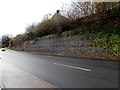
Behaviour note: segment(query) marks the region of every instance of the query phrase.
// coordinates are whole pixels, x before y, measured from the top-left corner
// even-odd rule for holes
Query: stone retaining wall
[[[101,56],[99,57],[103,56],[112,57],[112,56],[109,52],[106,56],[106,51],[104,49],[96,47],[94,47],[90,45],[90,41],[80,40],[80,36],[73,36],[71,37],[62,38],[54,39],[41,39],[34,44],[30,45],[25,45],[25,46],[21,48],[17,48],[14,50],[22,50],[32,52],[48,53],[54,54],[69,55],[76,55],[80,56],[78,55],[93,56]]]

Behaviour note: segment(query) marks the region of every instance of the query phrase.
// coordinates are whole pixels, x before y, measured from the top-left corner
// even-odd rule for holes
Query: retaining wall
[[[106,56],[106,51],[102,48],[94,47],[90,45],[90,41],[88,40],[84,41],[86,40],[80,40],[80,36],[74,36],[70,37],[67,37],[55,39],[41,39],[36,42],[34,43],[36,44],[26,45],[24,47],[18,48],[20,47],[15,48],[15,50],[20,50],[18,51],[22,50],[30,52],[48,53],[52,54],[65,55],[69,55],[82,56],[80,55],[85,56],[90,56],[97,57],[95,56],[101,57],[105,56],[110,57],[114,57],[109,53],[108,52]]]

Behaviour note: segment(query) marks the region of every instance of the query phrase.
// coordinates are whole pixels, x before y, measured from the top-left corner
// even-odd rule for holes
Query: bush
[[[109,34],[105,34],[102,32],[100,32],[94,36],[94,41],[93,39],[92,45],[100,47],[104,47],[102,48],[106,49],[106,52],[107,54],[109,50],[113,55],[120,56],[120,50],[119,52],[120,48],[119,50],[120,46],[120,39],[119,35],[113,34],[107,35]]]

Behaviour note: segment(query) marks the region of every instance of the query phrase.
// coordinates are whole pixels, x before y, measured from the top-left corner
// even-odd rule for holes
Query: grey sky
[[[61,9],[62,4],[64,3],[68,3],[72,0],[0,0],[0,36],[6,34],[13,34],[15,36],[17,34],[23,33],[24,32],[26,27],[31,24],[40,22],[43,18],[45,14],[50,13],[55,13],[57,9]]]

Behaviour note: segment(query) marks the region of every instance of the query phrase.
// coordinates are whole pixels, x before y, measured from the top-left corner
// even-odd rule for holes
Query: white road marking
[[[66,67],[78,69],[90,72],[91,70],[92,72],[92,70],[84,68],[77,67],[68,65],[56,63],[53,64],[58,65]]]

